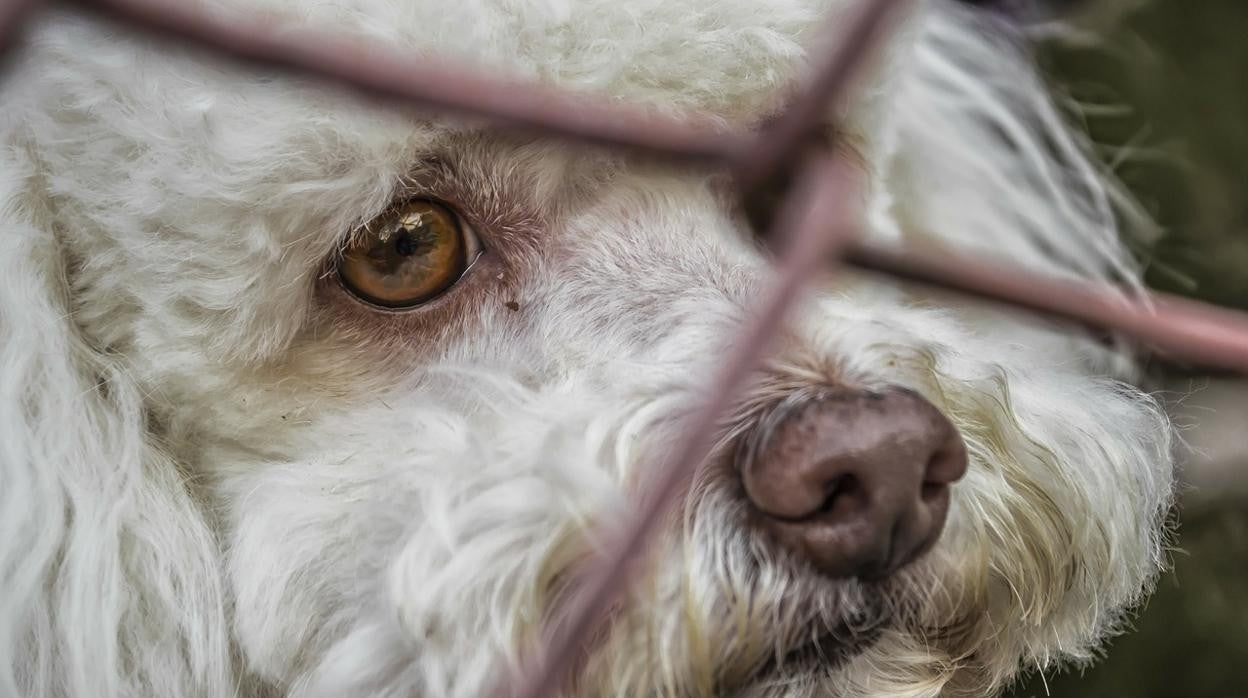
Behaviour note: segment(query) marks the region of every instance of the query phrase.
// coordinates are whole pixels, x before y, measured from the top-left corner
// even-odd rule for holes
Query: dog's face
[[[9,91],[21,122],[9,124],[8,216],[28,220],[30,255],[65,269],[65,305],[99,375],[110,375],[109,410],[129,409],[145,474],[138,491],[167,507],[138,503],[122,538],[138,552],[118,565],[134,594],[120,594],[119,622],[169,630],[125,635],[127,666],[108,685],[163,685],[213,693],[232,683],[320,695],[481,695],[553,615],[648,468],[659,468],[733,336],[768,285],[770,256],[729,205],[720,179],[596,150],[495,132],[482,124],[374,110],[300,80],[247,78],[210,62],[116,39],[87,21],[59,16],[41,28]],[[1167,427],[1148,399],[1097,373],[1105,363],[1083,339],[983,311],[942,309],[878,281],[829,276],[802,306],[734,413],[634,589],[585,657],[574,686],[583,695],[920,695],[998,690],[1018,669],[1086,655],[1155,574],[1170,480]],[[272,12],[402,47],[471,53],[523,75],[677,109],[697,108],[743,126],[773,110],[821,17],[849,3],[661,2],[546,4],[335,2]],[[1000,157],[964,152],[1001,135],[960,97],[981,89],[974,81],[933,87],[932,66],[998,50],[949,5],[924,6],[889,49],[875,82],[839,125],[862,156],[867,229],[880,236],[916,222],[950,244],[973,234],[977,195],[1010,194],[981,204],[994,238],[970,240],[1030,265],[1086,275],[1089,256],[1064,262],[1062,243],[1082,250],[1042,204],[1082,210],[1095,196],[979,166],[1045,156],[1026,147],[1049,116],[1008,120],[1015,149]],[[156,636],[184,647],[158,659],[136,639]],[[44,688],[80,681],[33,673],[25,680]],[[226,628],[234,650],[209,642]],[[996,224],[1023,216],[1017,235]],[[61,646],[49,625],[39,642]]]

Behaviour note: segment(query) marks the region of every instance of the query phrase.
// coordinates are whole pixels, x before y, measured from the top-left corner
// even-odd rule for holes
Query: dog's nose
[[[931,547],[943,528],[949,504],[950,485],[966,472],[966,449],[956,428],[934,405],[911,391],[900,389],[869,391],[843,389],[783,403],[745,443],[740,464],[745,492],[754,509],[752,519],[782,545],[830,577],[884,578]]]

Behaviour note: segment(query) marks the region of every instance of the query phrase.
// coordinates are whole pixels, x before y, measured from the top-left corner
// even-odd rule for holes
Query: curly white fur
[[[616,155],[492,133],[479,125],[375,110],[301,80],[261,79],[73,14],[52,13],[39,20],[0,94],[0,695],[61,696],[480,695],[542,626],[576,566],[596,549],[596,523],[626,505],[638,469],[657,461],[767,275],[766,260],[723,204],[715,178],[687,177]],[[839,279],[808,301],[723,438],[748,428],[768,402],[814,384],[903,385],[919,390],[958,423],[972,455],[938,547],[883,587],[822,579],[778,556],[740,525],[741,504],[711,482],[695,490],[635,593],[576,681],[588,695],[982,695],[1002,689],[1020,670],[1088,659],[1158,573],[1171,486],[1170,426],[1150,398],[1118,381],[1128,361],[1063,328],[971,306],[942,308],[881,281]],[[975,250],[1066,277],[1136,281],[1118,231],[1134,215],[1062,124],[1020,47],[997,20],[949,2],[929,0],[911,17],[841,126],[865,158],[871,234]],[[546,83],[596,90],[665,110],[708,110],[728,124],[747,124],[774,110],[821,18],[851,5],[842,0],[563,1],[278,0],[215,6],[222,13],[257,13],[284,31],[319,26],[416,51],[453,52]],[[417,194],[449,200],[479,231],[488,256],[448,295],[412,314],[383,315],[350,301],[324,270],[349,233],[397,198]],[[814,668],[761,670],[811,634],[847,625],[866,641],[845,661]]]

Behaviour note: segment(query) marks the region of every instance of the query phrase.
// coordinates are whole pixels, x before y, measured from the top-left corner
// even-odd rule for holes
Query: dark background
[[[1071,117],[1086,123],[1103,157],[1160,223],[1164,234],[1143,253],[1149,283],[1158,288],[1248,310],[1248,0],[1105,0],[1084,9],[1073,19],[1092,34],[1046,42],[1038,51],[1056,86],[1071,98]],[[1118,698],[1248,698],[1248,501],[1241,488],[1202,485],[1201,472],[1208,454],[1184,452],[1185,485],[1172,570],[1161,579],[1157,593],[1137,615],[1134,631],[1111,642],[1106,659],[1090,670],[1033,676],[1011,694],[1011,698],[1035,696]],[[1248,384],[1223,377],[1211,378],[1170,369],[1155,378],[1176,397],[1214,384],[1232,392],[1220,412],[1243,416],[1242,427],[1209,437],[1229,446],[1229,471],[1248,482]],[[1239,420],[1234,416],[1221,422],[1235,425]]]

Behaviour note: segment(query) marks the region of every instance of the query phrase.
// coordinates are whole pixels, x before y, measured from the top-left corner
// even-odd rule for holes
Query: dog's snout
[[[935,406],[913,392],[896,388],[878,392],[843,389],[782,404],[748,440],[740,461],[742,483],[753,510],[752,520],[778,542],[829,576],[881,578],[917,557],[935,542],[943,528],[949,504],[949,486],[966,472],[966,451],[957,429]]]

